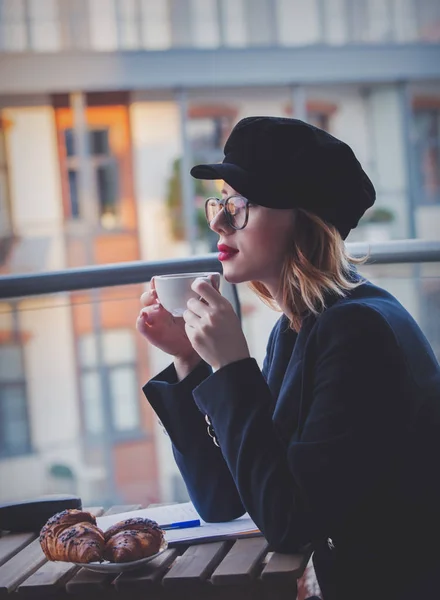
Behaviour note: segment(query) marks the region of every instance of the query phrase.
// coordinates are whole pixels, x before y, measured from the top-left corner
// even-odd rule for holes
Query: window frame
[[[110,396],[105,393],[107,389],[111,395],[111,373],[122,368],[131,368],[137,389],[138,381],[137,376],[138,368],[136,338],[132,334],[133,346],[133,359],[125,360],[110,364],[106,363],[88,366],[82,364],[80,353],[80,342],[82,336],[93,336],[96,344],[99,344],[98,336],[102,337],[101,343],[105,343],[105,334],[117,331],[124,331],[134,334],[128,327],[105,328],[102,333],[93,331],[85,332],[77,337],[75,345],[76,350],[79,387],[81,422],[82,429],[86,443],[90,446],[100,446],[103,437],[109,435],[112,443],[141,440],[145,440],[148,435],[142,425],[142,412],[138,396],[136,399],[136,408],[138,419],[137,427],[130,430],[119,430],[115,425],[115,420]],[[101,409],[109,413],[111,427],[107,432],[104,418],[102,432],[98,434],[89,430],[87,424],[84,392],[82,384],[82,376],[88,373],[97,373],[101,395]],[[99,351],[97,358],[99,362]]]
[[[11,451],[3,447],[3,441],[0,436],[0,461],[15,458],[29,456],[35,452],[32,441],[32,424],[30,420],[29,401],[26,377],[26,366],[22,340],[21,339],[22,335],[9,332],[5,339],[1,339],[1,346],[4,347],[8,346],[18,348],[21,362],[21,376],[16,378],[6,379],[0,379],[0,415],[3,420],[3,409],[2,405],[3,401],[2,390],[8,387],[17,387],[22,390],[22,394],[24,405],[23,407],[26,420],[26,447],[18,452]],[[11,307],[14,324],[16,321],[16,311],[15,307]]]
[[[422,160],[422,151],[430,149],[432,146],[436,149],[438,164],[440,168],[440,97],[415,97],[412,104],[413,112],[412,118],[414,131],[415,133],[411,150],[414,158],[415,182],[418,190],[417,197],[417,206],[422,207],[431,207],[440,205],[440,173],[438,176],[436,193],[434,195],[434,199],[429,199],[426,193],[426,181],[423,177]],[[416,115],[422,113],[434,113],[438,122],[438,134],[437,139],[431,139],[429,136],[420,143],[416,131]]]

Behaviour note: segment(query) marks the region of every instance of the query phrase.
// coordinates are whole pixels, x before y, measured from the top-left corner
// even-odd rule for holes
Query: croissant
[[[155,521],[146,518],[138,517],[133,517],[117,523],[108,529],[105,533],[105,543],[104,558],[112,562],[128,562],[133,561],[156,554],[159,550],[162,544],[164,537],[163,532]]]
[[[96,526],[96,518],[90,513],[75,509],[67,509],[51,517],[43,527],[41,531],[39,540],[43,551],[48,560],[84,563],[102,561],[105,543],[103,532]]]

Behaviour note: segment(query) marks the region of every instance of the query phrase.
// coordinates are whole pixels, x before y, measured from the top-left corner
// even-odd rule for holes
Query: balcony
[[[63,92],[74,89],[93,91],[120,90],[156,90],[186,87],[255,85],[290,85],[294,83],[354,82],[358,83],[435,78],[440,77],[440,14],[438,4],[432,0],[396,2],[370,0],[330,1],[315,0],[305,3],[295,0],[163,0],[86,0],[74,2],[62,0],[4,0],[0,5],[0,52],[5,55],[0,64],[0,92],[4,94],[30,94]]]
[[[435,0],[407,0],[397,3],[392,0],[326,0],[312,0],[307,3],[296,0],[80,0],[3,0],[0,4],[0,46],[2,52],[41,52],[165,50],[189,48],[209,49],[218,48],[283,47],[316,45],[377,44],[438,43],[440,39],[440,8]]]
[[[186,500],[186,491],[171,454],[168,440],[144,399],[141,390],[143,383],[168,364],[171,357],[148,346],[135,331],[135,322],[139,309],[139,297],[153,274],[221,269],[214,254],[172,261],[126,263],[37,274],[0,277],[0,415],[0,480],[11,484],[1,487],[0,500],[6,500],[50,493],[71,492],[81,496],[85,505],[108,505],[121,503],[152,503]],[[370,257],[360,270],[363,275],[392,292],[419,322],[436,354],[440,358],[440,243],[415,240],[371,244],[348,244],[353,255]],[[239,315],[253,355],[261,366],[269,333],[279,315],[261,304],[244,284],[235,288],[223,281],[222,292],[230,299]]]

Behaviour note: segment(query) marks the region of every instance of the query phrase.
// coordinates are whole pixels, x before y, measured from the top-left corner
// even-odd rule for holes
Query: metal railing
[[[8,299],[56,293],[150,282],[152,276],[159,274],[210,271],[222,271],[216,252],[208,255],[178,259],[151,262],[145,261],[138,261],[77,268],[42,273],[9,275],[0,277],[0,299]],[[367,257],[366,264],[390,264],[440,262],[440,241],[412,240],[400,240],[377,243],[347,243],[347,249],[353,257]]]

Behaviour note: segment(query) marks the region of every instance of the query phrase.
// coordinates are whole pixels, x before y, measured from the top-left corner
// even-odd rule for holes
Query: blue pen
[[[181,529],[186,528],[197,527],[201,525],[201,523],[199,519],[194,520],[186,521],[164,524],[165,525],[160,525],[160,528],[164,530]]]

